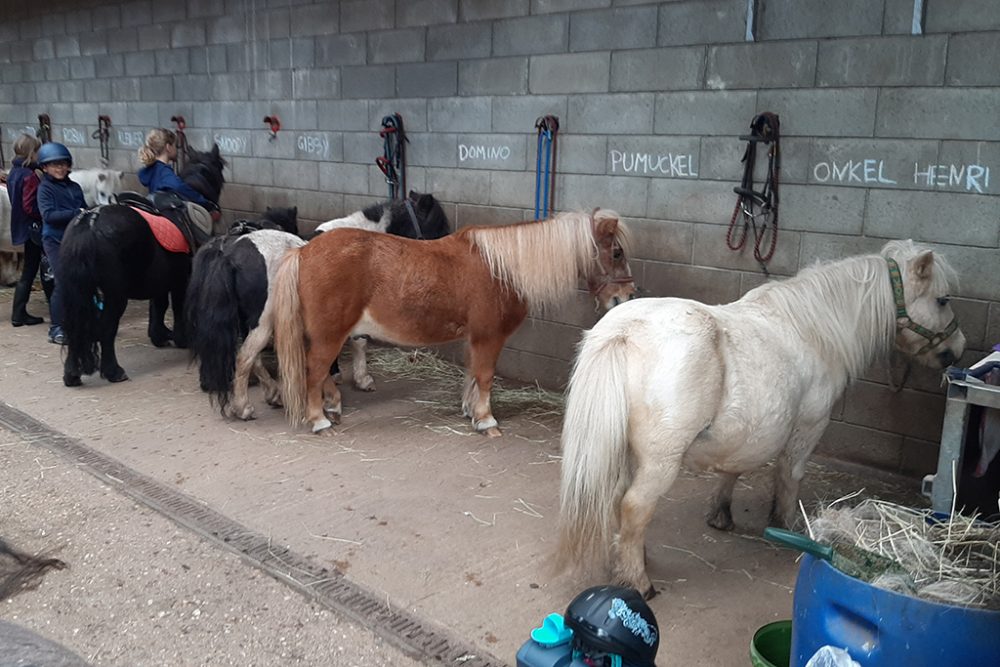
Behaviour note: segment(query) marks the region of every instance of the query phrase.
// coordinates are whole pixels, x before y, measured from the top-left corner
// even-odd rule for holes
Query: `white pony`
[[[5,185],[0,185],[0,286],[12,285],[18,280],[21,270],[22,251],[20,246],[13,246],[11,234],[11,206],[8,193]]]
[[[732,304],[713,306],[677,298],[638,299],[613,309],[584,336],[570,381],[562,439],[561,525],[557,560],[560,566],[611,563],[614,579],[650,595],[654,593],[644,565],[644,535],[658,499],[671,487],[682,465],[719,472],[722,478],[708,514],[709,526],[732,529],[731,498],[738,476],[776,460],[772,519],[789,527],[794,521],[798,490],[807,462],[828,423],[831,410],[850,379],[895,348],[929,367],[945,367],[960,356],[966,344],[947,299],[955,275],[943,258],[908,241],[892,241],[877,255],[867,255],[816,265],[787,280],[763,284]]]
[[[91,207],[113,203],[113,195],[121,191],[121,180],[125,172],[108,169],[76,169],[71,172],[70,179],[80,185],[88,206]]]

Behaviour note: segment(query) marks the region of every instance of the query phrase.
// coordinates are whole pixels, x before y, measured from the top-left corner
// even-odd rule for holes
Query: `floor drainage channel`
[[[307,597],[360,623],[412,657],[426,662],[462,665],[466,667],[508,667],[506,663],[402,610],[393,608],[381,597],[350,581],[339,572],[321,568],[286,548],[275,545],[265,536],[255,532],[193,499],[91,448],[79,440],[56,431],[22,411],[0,401],[0,426],[29,438],[32,443],[42,446],[77,463],[100,480],[220,546],[238,554],[246,561]]]

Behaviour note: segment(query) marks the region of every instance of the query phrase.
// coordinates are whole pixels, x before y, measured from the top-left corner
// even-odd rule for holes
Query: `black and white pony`
[[[193,357],[199,360],[199,386],[219,405],[223,415],[246,420],[254,417],[254,409],[248,397],[249,378],[252,372],[263,387],[268,405],[281,407],[280,389],[260,360],[260,354],[271,341],[273,327],[269,300],[272,281],[285,250],[305,245],[305,241],[288,233],[266,229],[243,234],[216,238],[196,255],[187,300],[186,318]],[[411,192],[407,204],[397,201],[376,204],[345,218],[321,224],[324,231],[341,226],[366,226],[415,239],[434,239],[450,234],[450,224],[441,206],[432,195]],[[351,339],[354,385],[364,391],[374,391],[374,381],[366,369],[366,339]]]
[[[451,230],[447,216],[437,200],[430,194],[421,194],[411,190],[405,200],[394,199],[374,204],[343,218],[331,220],[320,224],[316,229],[316,234],[346,227],[366,229],[370,231],[381,232],[414,239],[435,239],[449,234]]]
[[[160,245],[146,221],[135,209],[125,205],[115,204],[100,207],[74,220],[67,229],[60,251],[60,279],[65,289],[63,326],[68,339],[63,379],[65,386],[80,386],[82,376],[99,370],[101,376],[112,382],[127,381],[128,376],[117,360],[114,343],[121,317],[129,299],[150,300],[148,334],[153,344],[160,348],[172,342],[178,347],[186,347],[183,304],[192,263],[190,253],[167,251]],[[179,177],[217,205],[224,182],[223,171],[225,163],[216,144],[211,151],[202,153],[189,148],[187,163]],[[165,326],[164,315],[171,302],[174,320],[174,331]]]

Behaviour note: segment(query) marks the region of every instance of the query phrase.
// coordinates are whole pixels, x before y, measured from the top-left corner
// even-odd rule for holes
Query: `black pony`
[[[192,255],[179,252],[168,252],[161,247],[143,217],[130,206],[116,204],[101,207],[74,220],[68,228],[62,243],[59,280],[64,284],[64,326],[68,351],[64,366],[63,382],[67,386],[81,385],[81,376],[100,370],[100,375],[113,383],[128,380],[127,373],[118,365],[114,345],[120,319],[130,299],[150,300],[148,334],[154,346],[163,347],[172,341],[179,347],[186,347],[183,324],[185,291],[191,273]],[[189,148],[187,164],[178,176],[217,206],[222,187],[224,162],[215,144],[211,151],[202,153]],[[171,301],[174,320],[174,332],[167,328],[163,319]]]
[[[247,394],[250,372],[256,376],[264,390],[267,403],[280,407],[281,401],[278,386],[260,360],[260,352],[270,343],[272,327],[268,305],[271,279],[286,250],[304,245],[298,237],[266,229],[239,236],[219,237],[206,244],[195,257],[193,272],[186,300],[189,341],[194,358],[200,362],[199,371],[200,386],[220,408],[224,416],[251,419],[254,411]],[[403,202],[378,204],[336,222],[349,221],[343,226],[362,226],[414,238],[435,239],[450,234],[450,224],[441,206],[432,195],[410,192],[410,210],[414,213],[412,220]],[[371,390],[375,385],[365,367],[365,344],[363,340],[352,340],[355,384],[363,390]],[[384,219],[381,227],[372,227],[380,219]],[[389,221],[395,211],[396,225]],[[234,231],[246,228],[236,223]]]

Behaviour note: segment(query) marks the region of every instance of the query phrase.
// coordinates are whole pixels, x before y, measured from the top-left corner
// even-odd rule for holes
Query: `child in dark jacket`
[[[51,326],[49,332],[49,342],[65,345],[65,335],[62,328],[63,311],[61,281],[59,269],[59,252],[62,238],[68,224],[81,212],[86,210],[87,206],[81,186],[69,179],[72,157],[69,151],[63,144],[51,142],[42,145],[38,153],[38,162],[45,174],[38,190],[38,206],[43,220],[42,241],[45,252],[56,279],[50,303]]]
[[[41,217],[37,204],[38,177],[34,171],[36,155],[41,143],[37,138],[28,134],[22,134],[14,143],[15,156],[7,183],[7,191],[11,205],[11,241],[13,245],[24,245],[24,261],[21,274],[14,292],[11,322],[14,327],[44,323],[43,318],[31,315],[27,311],[27,305],[42,259]]]

